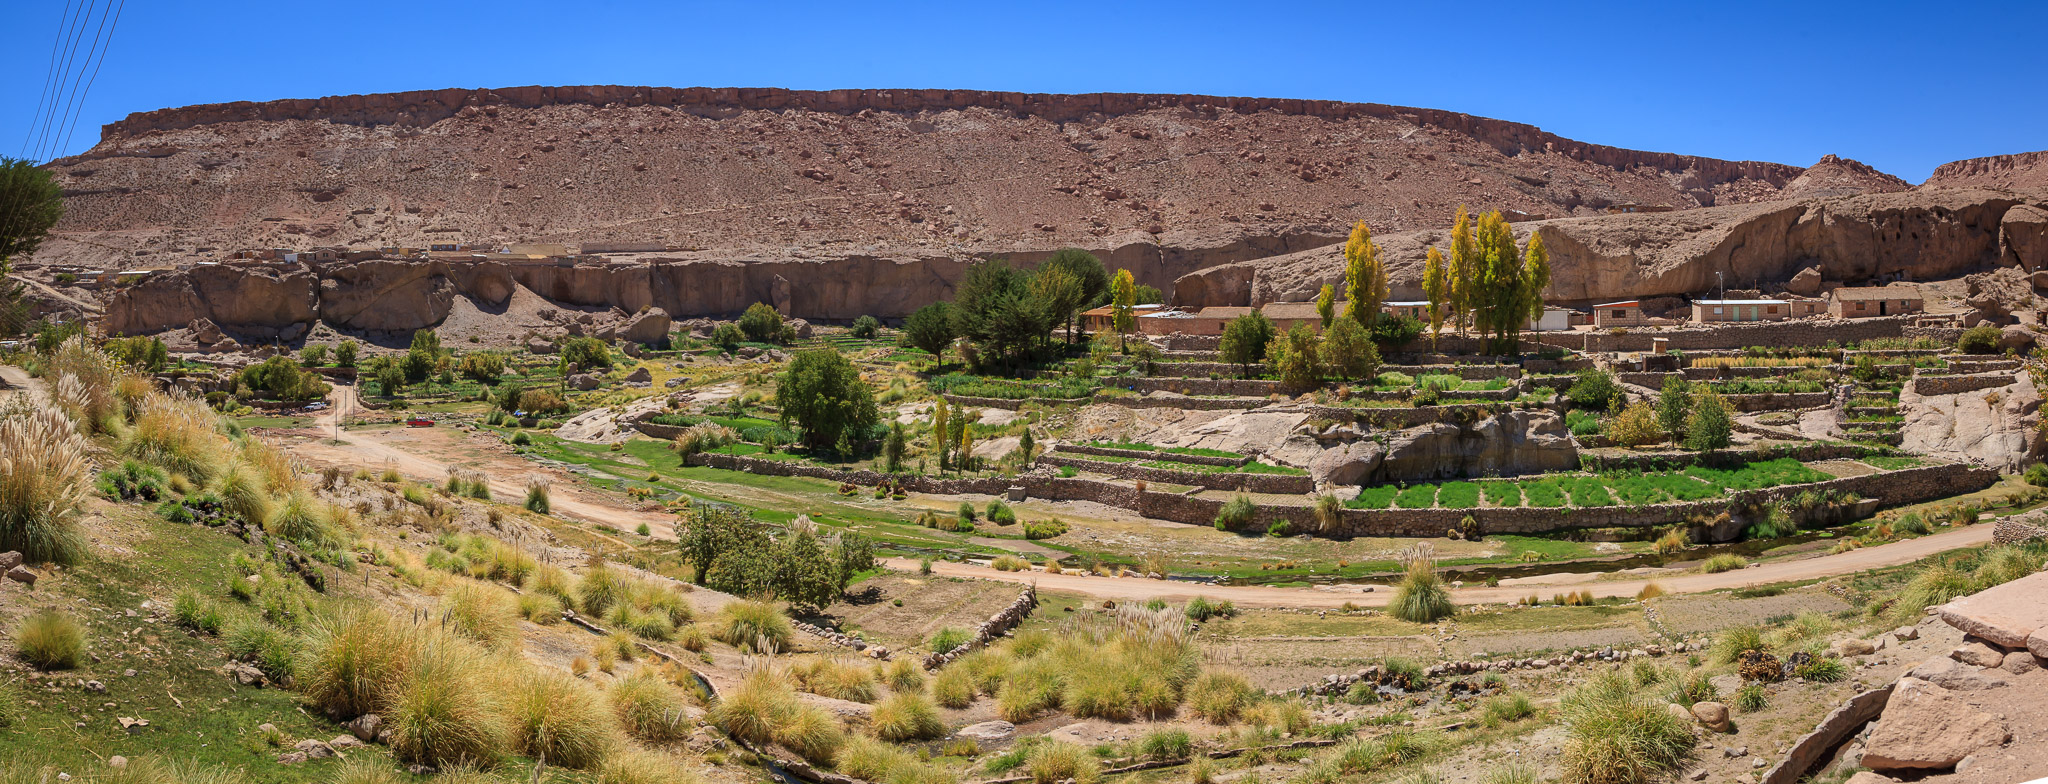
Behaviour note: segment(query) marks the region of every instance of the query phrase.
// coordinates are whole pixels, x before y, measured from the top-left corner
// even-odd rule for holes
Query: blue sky
[[[2048,87],[2037,67],[2048,3],[1733,2],[1690,7],[1677,3],[1066,3],[804,3],[457,2],[360,0],[345,3],[135,0],[123,6],[104,65],[82,102],[67,154],[91,147],[101,124],[133,112],[187,104],[456,87],[585,84],[712,86],[955,88],[1042,92],[1161,92],[1333,99],[1440,108],[1534,124],[1567,137],[1621,147],[1807,165],[1828,152],[1854,158],[1917,183],[1941,162],[2048,148]],[[0,154],[18,155],[35,111],[65,0],[11,0],[0,4],[0,28],[17,32],[19,45],[0,51]]]

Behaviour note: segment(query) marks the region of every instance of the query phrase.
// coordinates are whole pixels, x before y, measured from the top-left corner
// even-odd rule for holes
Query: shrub
[[[985,518],[992,523],[1004,526],[1016,524],[1017,520],[1014,511],[1001,500],[992,500],[987,506]]]
[[[536,476],[529,478],[523,507],[536,514],[547,515],[551,513],[551,502],[549,488],[549,482],[544,478]]]
[[[939,718],[936,707],[930,699],[921,694],[913,692],[900,692],[874,706],[869,723],[877,738],[885,741],[900,742],[928,740],[945,734],[946,728]]]
[[[1750,683],[1741,687],[1737,692],[1734,699],[1734,707],[1739,711],[1746,713],[1752,713],[1762,710],[1767,707],[1768,701],[1764,687],[1758,683]]]
[[[410,653],[403,634],[390,617],[358,606],[345,606],[331,615],[315,618],[307,629],[295,686],[309,701],[332,717],[351,717],[376,711],[381,690],[396,677]]]
[[[1965,330],[1958,339],[1956,346],[1959,351],[1968,354],[1997,354],[2002,333],[2000,329],[1994,326],[1983,325]]]
[[[932,695],[936,702],[945,707],[955,709],[965,708],[972,704],[976,693],[976,688],[972,672],[967,668],[956,663],[941,670],[935,678],[932,685]]]
[[[1081,746],[1061,741],[1049,741],[1038,745],[1031,750],[1026,761],[1026,769],[1034,784],[1055,784],[1070,780],[1078,784],[1092,784],[1099,776],[1099,766],[1095,759]]]
[[[264,524],[266,531],[286,540],[319,547],[335,544],[338,540],[328,509],[305,491],[296,491],[287,496],[284,502]]]
[[[864,339],[872,339],[878,336],[881,327],[880,322],[874,317],[870,315],[862,315],[855,320],[848,333],[853,337]]]
[[[1205,622],[1213,618],[1225,618],[1234,617],[1237,611],[1233,603],[1227,600],[1214,601],[1198,596],[1188,602],[1183,610],[1188,618],[1197,622]]]
[[[1140,741],[1138,748],[1140,754],[1151,759],[1165,761],[1187,759],[1193,754],[1194,746],[1192,738],[1186,730],[1175,728],[1155,730],[1146,734]]]
[[[78,562],[86,552],[86,542],[78,523],[92,475],[88,443],[64,414],[46,407],[36,411],[0,416],[0,551],[20,551],[28,561]]]
[[[588,769],[601,762],[619,742],[599,696],[586,682],[556,671],[534,668],[522,674],[507,700],[510,750],[525,756],[545,759],[548,764],[573,769]]]
[[[998,571],[1010,572],[1025,571],[1030,569],[1030,563],[1018,556],[1006,554],[996,558],[991,562],[991,567]]]
[[[1574,408],[1603,412],[1611,410],[1622,397],[1623,392],[1611,373],[1595,369],[1587,369],[1580,372],[1566,394]]]
[[[178,593],[174,600],[172,612],[174,623],[183,628],[196,632],[217,635],[221,632],[223,621],[221,610],[217,605],[190,590],[183,590]]]
[[[1611,673],[1573,692],[1562,703],[1567,733],[1562,762],[1566,780],[1588,784],[1641,784],[1662,778],[1691,756],[1696,743],[1689,722],[1667,711],[1663,705],[1634,693],[1625,681]]]
[[[1719,573],[1744,568],[1748,565],[1747,559],[1731,553],[1723,553],[1708,558],[1698,567],[1699,571],[1705,573]]]
[[[1433,554],[1427,546],[1418,546],[1406,554],[1407,571],[1388,606],[1388,614],[1398,619],[1418,623],[1429,623],[1456,613],[1456,607],[1440,577],[1435,573]]]
[[[1606,433],[1618,443],[1628,446],[1634,446],[1656,443],[1664,439],[1664,435],[1656,411],[1649,403],[1638,401],[1627,406],[1606,428]]]
[[[926,642],[928,647],[933,653],[942,654],[951,652],[968,643],[971,639],[971,635],[965,630],[955,627],[944,627],[932,634]]]
[[[1256,516],[1257,508],[1255,504],[1247,495],[1238,494],[1220,508],[1213,523],[1218,530],[1237,530],[1250,526]]]
[[[1258,692],[1242,677],[1236,674],[1221,672],[1205,672],[1196,678],[1188,687],[1185,696],[1190,712],[1215,724],[1226,724],[1236,719]]]
[[[1534,704],[1526,694],[1514,693],[1496,697],[1487,701],[1483,712],[1485,725],[1492,727],[1521,720],[1535,714]]]
[[[86,644],[84,628],[75,620],[55,608],[45,608],[29,615],[20,622],[15,631],[15,641],[18,658],[34,668],[45,671],[71,669],[79,666],[82,661]]]
[[[769,602],[741,600],[729,602],[722,608],[711,623],[711,634],[715,639],[746,651],[761,652],[771,647],[775,650],[787,650],[793,634],[788,618],[777,606]]]
[[[406,762],[442,767],[472,762],[487,763],[495,759],[504,731],[499,710],[485,680],[489,665],[476,647],[450,635],[427,629],[415,629],[416,640],[408,662],[381,701],[380,713],[390,731],[389,744],[394,755]]]
[[[1848,666],[1838,659],[1817,656],[1796,667],[1794,672],[1796,676],[1811,681],[1823,683],[1831,683],[1841,681],[1848,676]]]
[[[1715,641],[1710,650],[1710,657],[1715,663],[1728,664],[1735,662],[1743,652],[1754,650],[1768,652],[1772,649],[1764,639],[1761,630],[1754,627],[1734,627],[1724,631]]]
[[[687,736],[693,724],[687,713],[688,703],[683,694],[650,668],[640,667],[612,687],[606,696],[622,730],[635,739],[656,744],[672,742]]]
[[[1069,528],[1068,524],[1061,520],[1055,519],[1049,519],[1044,521],[1028,522],[1023,525],[1023,532],[1028,540],[1038,540],[1055,538],[1068,532]]]
[[[1948,562],[1938,562],[1925,568],[1897,592],[1889,604],[1877,603],[1872,605],[1872,611],[1882,613],[1892,620],[1903,623],[1920,617],[1926,607],[1942,604],[1978,590],[1977,582]]]

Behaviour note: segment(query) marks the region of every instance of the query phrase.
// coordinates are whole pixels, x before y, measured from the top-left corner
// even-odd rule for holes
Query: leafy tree
[[[506,367],[506,358],[496,351],[482,351],[464,355],[457,365],[457,371],[464,377],[487,384],[496,384],[501,378]]]
[[[854,321],[848,333],[854,337],[864,339],[873,339],[878,335],[881,327],[879,320],[870,315],[862,315]]]
[[[63,214],[62,189],[53,180],[49,172],[30,161],[0,156],[0,317],[0,334],[15,334],[25,326],[26,308],[20,301],[21,287],[6,280],[13,258],[33,253]]]
[[[302,347],[299,353],[301,364],[306,367],[317,367],[324,364],[330,351],[329,347],[323,344],[309,344]]]
[[[1661,440],[1663,433],[1659,423],[1659,414],[1646,402],[1637,402],[1630,405],[1607,426],[1606,433],[1617,442],[1627,446],[1649,444]]]
[[[1033,458],[1036,447],[1035,439],[1030,429],[1026,427],[1021,434],[1018,447],[1023,456],[1023,461],[1027,463]]]
[[[1389,295],[1389,283],[1380,248],[1372,239],[1370,230],[1363,221],[1357,221],[1344,248],[1346,296],[1346,309],[1344,315],[1368,327],[1378,319],[1381,308]]]
[[[1034,344],[1050,330],[1044,310],[1031,300],[1031,276],[1011,267],[1006,260],[992,259],[972,264],[957,291],[951,310],[955,332],[974,342],[983,361],[997,361],[1013,369]]]
[[[715,327],[710,339],[712,343],[729,352],[740,343],[746,340],[746,336],[739,326],[733,323],[725,322]]]
[[[1432,337],[1432,348],[1440,335],[1444,314],[1450,295],[1451,282],[1449,269],[1442,253],[1433,244],[1428,250],[1426,256],[1423,287],[1426,298],[1429,304],[1429,325]]]
[[[1327,329],[1323,338],[1323,357],[1330,373],[1343,380],[1359,380],[1377,376],[1381,359],[1376,347],[1364,328],[1352,319],[1337,319]]]
[[[1110,297],[1110,276],[1101,260],[1093,254],[1083,249],[1070,247],[1057,250],[1039,269],[1041,276],[1048,272],[1057,271],[1073,281],[1078,289],[1074,309],[1065,315],[1069,330],[1069,342],[1072,342],[1072,320],[1078,311],[1096,306]]]
[[[1113,309],[1113,328],[1119,335],[1119,350],[1125,353],[1129,352],[1127,337],[1135,328],[1134,306],[1137,302],[1137,289],[1132,274],[1126,269],[1118,269],[1110,285]]]
[[[1135,292],[1135,301],[1140,304],[1165,304],[1165,298],[1160,289],[1147,285],[1137,285]]]
[[[900,470],[903,457],[907,449],[907,439],[901,422],[892,422],[883,444],[882,454],[885,472],[894,473]]]
[[[773,307],[758,302],[749,306],[738,321],[738,327],[750,341],[766,343],[774,342],[781,337],[783,322],[781,316]]]
[[[432,330],[417,330],[413,335],[409,349],[402,362],[402,368],[408,383],[416,383],[426,380],[438,367],[440,356],[440,342],[437,334]]]
[[[1315,300],[1315,307],[1320,320],[1320,326],[1326,330],[1330,327],[1335,314],[1335,290],[1333,285],[1325,284],[1321,288]]]
[[[797,607],[816,610],[832,604],[844,583],[838,559],[828,553],[811,525],[797,525],[777,543],[773,558],[776,568],[774,587],[777,597]]]
[[[1272,340],[1276,331],[1273,322],[1257,310],[1234,319],[1225,327],[1219,343],[1219,355],[1224,361],[1240,365],[1245,375],[1249,375],[1250,367],[1264,360],[1267,346]]]
[[[1073,339],[1072,320],[1083,304],[1083,283],[1071,273],[1061,268],[1043,268],[1031,277],[1031,300],[1038,313],[1038,320],[1049,328],[1058,325],[1065,325],[1067,329],[1067,342],[1071,343]]]
[[[107,340],[102,347],[110,356],[133,369],[145,372],[159,372],[169,364],[167,348],[161,340],[153,337],[138,336],[126,338],[116,338]]]
[[[947,469],[949,449],[951,443],[949,425],[950,414],[948,404],[944,396],[936,396],[934,402],[930,435],[932,443],[931,450],[936,457],[937,467],[942,475]]]
[[[1667,376],[1662,388],[1657,408],[1658,423],[1668,434],[1674,445],[1682,438],[1692,406],[1693,387],[1680,373]]]
[[[2002,331],[1996,327],[1986,325],[1973,327],[1963,332],[1958,340],[1957,347],[1963,354],[1994,354],[1998,352]]]
[[[1595,369],[1587,369],[1579,372],[1573,385],[1567,389],[1566,395],[1574,407],[1603,413],[1612,410],[1623,397],[1622,391],[1611,373]]]
[[[1538,234],[1532,234],[1526,255],[1517,248],[1511,227],[1497,211],[1489,211],[1479,217],[1477,241],[1482,263],[1479,279],[1471,302],[1478,327],[1488,339],[1488,351],[1497,354],[1512,354],[1518,351],[1519,335],[1529,319],[1541,313],[1543,290],[1549,285],[1550,273],[1547,253]]]
[[[836,448],[845,456],[854,441],[866,437],[879,421],[879,413],[872,392],[851,362],[834,350],[826,348],[799,352],[778,382],[777,401],[782,409],[782,422],[793,423],[802,431],[802,442],[814,449]]]
[[[237,385],[249,393],[261,398],[295,402],[321,398],[328,392],[329,386],[316,373],[305,370],[288,355],[276,355],[261,363],[246,367],[237,376]]]
[[[1708,386],[1693,396],[1693,409],[1687,420],[1685,444],[1688,448],[1699,451],[1709,451],[1728,447],[1732,442],[1732,419],[1731,406]]]
[[[353,339],[344,339],[335,348],[335,360],[338,367],[352,368],[356,366],[359,348],[358,344]]]
[[[1323,375],[1320,340],[1318,334],[1304,323],[1298,323],[1283,335],[1274,340],[1269,355],[1275,373],[1287,387],[1297,390],[1312,389],[1320,383]]]
[[[1459,333],[1464,335],[1474,304],[1475,291],[1480,283],[1482,263],[1477,243],[1473,236],[1471,217],[1465,206],[1461,204],[1457,207],[1452,232],[1451,253],[1446,273],[1451,314],[1456,322]]]
[[[704,504],[692,508],[684,517],[684,524],[679,532],[678,543],[683,559],[693,567],[696,584],[726,590],[737,582],[743,584],[749,581],[750,568],[732,568],[732,560],[752,561],[766,553],[769,543],[765,530],[740,508],[719,504]],[[757,590],[730,591],[739,595],[756,594]]]
[[[942,302],[933,302],[912,313],[904,324],[903,339],[907,345],[932,354],[942,366],[944,353],[956,337],[948,303]]]
[[[1384,314],[1372,324],[1370,331],[1374,341],[1391,349],[1399,349],[1414,341],[1423,332],[1423,322],[1410,316]]]
[[[567,372],[586,372],[595,368],[610,368],[613,364],[613,358],[604,342],[589,336],[581,336],[565,341],[560,348],[560,361]]]
[[[497,408],[507,413],[514,413],[520,411],[521,396],[524,391],[524,386],[517,384],[509,384],[500,388],[494,401]]]
[[[379,385],[380,392],[386,397],[395,396],[402,393],[408,382],[407,376],[401,362],[389,357],[378,357],[372,364],[373,375]]]

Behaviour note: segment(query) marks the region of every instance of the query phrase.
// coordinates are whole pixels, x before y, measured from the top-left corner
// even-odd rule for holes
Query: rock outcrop
[[[1947,769],[1971,754],[1985,748],[2004,744],[2011,734],[1998,719],[1974,708],[1960,698],[1939,686],[1913,678],[1904,678],[1896,686],[1882,716],[1871,732],[1862,761],[1864,766],[1876,771],[1925,771]]]
[[[1860,195],[1867,193],[1887,193],[1909,190],[1912,186],[1904,180],[1857,161],[1827,154],[1782,188],[1779,195],[1780,199],[1794,199]]]
[[[1490,417],[1469,425],[1441,423],[1405,429],[1389,435],[1385,441],[1361,440],[1324,451],[1309,463],[1308,470],[1319,485],[1368,485],[1477,476],[1510,475],[1575,469],[1579,464],[1576,445],[1558,415],[1549,412],[1516,410]]]
[[[1902,448],[1913,453],[1967,460],[1989,466],[2017,470],[2041,453],[2042,445],[2038,428],[2041,398],[2028,374],[2018,373],[2007,386],[1948,395],[1920,395],[1910,383],[1900,393]]]

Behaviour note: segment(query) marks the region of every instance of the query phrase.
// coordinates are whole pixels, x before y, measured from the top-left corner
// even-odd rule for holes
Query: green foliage
[[[613,366],[613,359],[607,346],[595,337],[583,336],[569,339],[560,346],[560,361],[567,372],[578,373],[600,368],[609,368]]]
[[[730,322],[724,322],[715,327],[709,341],[728,352],[730,352],[748,338],[738,325]]]
[[[1587,369],[1579,372],[1574,383],[1567,389],[1566,396],[1575,408],[1598,412],[1605,412],[1613,409],[1623,396],[1622,390],[1611,373],[1595,369]]]
[[[1234,319],[1226,325],[1219,343],[1219,357],[1225,362],[1240,365],[1247,375],[1251,366],[1260,363],[1265,359],[1268,345],[1273,339],[1276,331],[1273,322],[1257,310]]]
[[[949,304],[944,302],[934,302],[915,311],[906,319],[903,331],[903,340],[905,345],[927,352],[942,360],[945,351],[957,336]]]
[[[108,339],[102,345],[102,350],[119,362],[136,371],[152,373],[163,371],[169,364],[167,348],[161,339],[147,336]],[[317,349],[324,355],[325,346],[307,346],[306,351]]]
[[[1635,692],[1624,676],[1609,672],[1565,697],[1561,707],[1568,734],[1562,762],[1566,780],[1586,784],[1643,784],[1664,778],[1692,756],[1696,744],[1690,721],[1674,716],[1660,701]]]
[[[294,402],[313,400],[324,396],[331,387],[316,373],[302,368],[299,363],[287,356],[277,355],[257,364],[246,367],[236,376],[238,388],[248,394],[267,399]]]
[[[799,352],[779,381],[776,399],[782,410],[782,422],[795,424],[801,430],[803,442],[814,449],[836,448],[845,439],[865,439],[880,419],[872,391],[861,378],[860,371],[837,351],[827,348]]]
[[[771,602],[736,600],[724,605],[710,623],[711,636],[720,641],[746,651],[761,652],[771,647],[776,650],[788,650],[793,633],[788,617]]]
[[[1213,618],[1230,618],[1238,614],[1233,602],[1226,600],[1217,601],[1198,596],[1188,602],[1183,609],[1189,619],[1198,622],[1205,622]]]
[[[863,315],[856,319],[849,330],[849,336],[864,339],[872,339],[878,336],[881,328],[880,321],[870,315]]]
[[[1956,349],[1967,354],[1998,354],[2002,332],[1998,327],[1985,325],[1974,327],[1964,331],[1958,339]]]
[[[1435,572],[1434,561],[1426,551],[1418,550],[1408,556],[1407,571],[1388,606],[1388,614],[1397,619],[1417,623],[1429,623],[1455,614],[1457,610],[1440,576]]]
[[[347,368],[355,367],[359,352],[359,345],[354,339],[344,339],[334,348],[335,362],[337,366]]]
[[[1408,315],[1393,315],[1383,314],[1371,325],[1370,334],[1373,342],[1380,346],[1384,346],[1391,350],[1398,350],[1413,342],[1425,330],[1425,323]]]
[[[761,343],[781,342],[783,321],[779,312],[765,303],[756,302],[746,309],[736,324],[749,341]]]
[[[1675,440],[1682,438],[1693,407],[1693,387],[1680,373],[1666,377],[1657,405],[1657,423]]]
[[[1731,444],[1733,428],[1732,407],[1722,398],[1710,389],[1704,389],[1694,396],[1693,409],[1687,419],[1685,429],[1687,448],[1699,451],[1708,451],[1727,448]]]
[[[984,366],[1000,365],[1009,369],[1015,369],[1032,349],[1051,329],[1059,302],[1041,302],[1034,299],[1034,283],[1032,274],[1013,267],[1004,259],[990,259],[972,264],[956,290],[956,295],[949,312],[955,333],[972,341],[978,349],[974,361]],[[1056,300],[1063,300],[1075,290],[1071,285],[1061,285],[1051,292]]]
[[[1273,341],[1268,353],[1275,373],[1284,384],[1295,391],[1311,389],[1321,384],[1323,373],[1323,361],[1321,357],[1321,340],[1317,333],[1305,323],[1297,323],[1293,328]]]
[[[1036,540],[1056,538],[1068,532],[1069,528],[1068,524],[1058,519],[1049,519],[1041,521],[1030,521],[1023,524],[1023,533],[1028,540]]]
[[[918,692],[899,692],[875,705],[870,715],[870,725],[878,739],[890,742],[913,742],[937,738],[946,734],[946,727],[931,699]]]
[[[1240,530],[1250,525],[1255,520],[1257,509],[1256,504],[1246,495],[1238,494],[1220,508],[1214,522],[1215,527],[1219,530]]]
[[[23,618],[14,631],[14,640],[17,656],[25,663],[36,669],[46,671],[72,669],[81,665],[86,647],[85,630],[81,624],[68,615],[53,607],[46,607]]]
[[[64,212],[62,189],[53,179],[50,170],[38,166],[32,161],[0,156],[0,215],[9,216],[0,223],[0,264],[12,259],[32,254]]]
[[[464,355],[457,364],[456,372],[466,378],[487,384],[496,384],[503,374],[507,365],[505,355],[494,351],[481,351]]]
[[[948,626],[940,629],[932,634],[926,641],[926,645],[932,652],[941,654],[951,652],[970,641],[971,635],[963,629]]]
[[[774,539],[742,509],[721,505],[703,505],[693,509],[679,532],[679,546],[684,559],[694,567],[698,584],[736,595],[770,594],[799,606],[821,608],[831,603],[856,574],[873,568],[873,541],[853,533],[842,534],[830,547],[819,538],[814,527],[797,525],[779,539]]]
[[[2048,463],[2035,463],[2027,468],[2023,476],[2026,482],[2037,487],[2048,487]]]
[[[1764,709],[1768,704],[1767,694],[1762,684],[1758,683],[1748,683],[1740,688],[1735,695],[1733,703],[1737,710],[1744,713],[1753,713]]]
[[[1177,728],[1165,728],[1151,731],[1140,740],[1138,747],[1139,754],[1150,759],[1166,761],[1187,759],[1193,754],[1194,746],[1192,737],[1186,730]]]
[[[1329,325],[1323,335],[1323,359],[1330,374],[1343,381],[1367,379],[1378,375],[1382,360],[1372,338],[1356,321],[1349,319],[1335,319]]]

